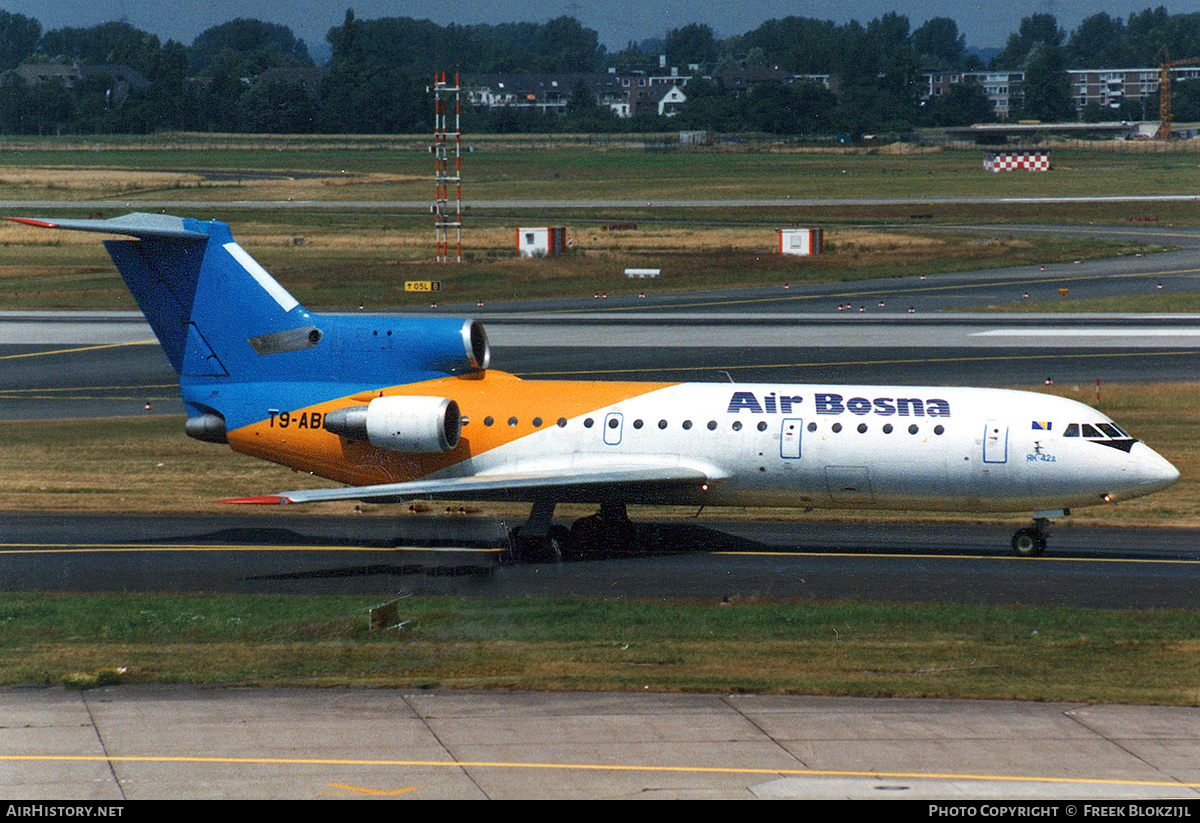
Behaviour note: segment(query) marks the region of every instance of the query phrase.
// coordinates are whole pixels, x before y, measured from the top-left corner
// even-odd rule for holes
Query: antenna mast
[[[436,189],[434,210],[438,262],[447,262],[449,258],[450,233],[453,229],[456,241],[456,262],[462,261],[461,176],[460,83],[457,71],[452,87],[446,80],[446,72],[436,73],[434,85],[429,90],[434,94],[435,114],[433,151],[435,155],[435,185]],[[449,190],[452,183],[455,188],[455,208],[452,215],[449,209]],[[450,127],[449,98],[453,94],[453,128]],[[450,140],[453,136],[454,169],[450,169]]]

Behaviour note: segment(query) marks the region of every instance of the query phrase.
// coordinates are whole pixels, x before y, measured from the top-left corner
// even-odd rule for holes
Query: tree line
[[[570,16],[539,23],[445,25],[408,18],[357,19],[352,11],[326,34],[331,56],[320,77],[290,70],[315,68],[307,45],[285,26],[241,18],[209,28],[186,47],[121,22],[45,31],[37,20],[0,9],[0,132],[8,134],[145,133],[164,130],[314,133],[414,133],[430,129],[431,109],[426,90],[435,72],[596,74],[610,70],[659,74],[659,54],[682,74],[696,76],[685,89],[689,101],[671,121],[645,114],[622,120],[600,105],[586,83],[575,84],[563,115],[511,110],[465,112],[463,129],[476,132],[563,131],[637,131],[688,128],[798,135],[904,131],[923,126],[961,125],[991,119],[991,107],[981,88],[968,84],[923,101],[922,72],[1025,71],[1023,108],[1016,115],[1050,120],[1075,118],[1065,70],[1155,66],[1162,53],[1177,59],[1200,57],[1200,13],[1171,15],[1161,6],[1121,18],[1097,12],[1068,33],[1049,13],[1025,17],[1001,48],[988,55],[970,50],[953,19],[938,16],[914,28],[906,16],[892,12],[863,24],[792,17],[770,20],[746,33],[719,39],[706,24],[690,24],[617,51],[606,50],[595,33]],[[111,78],[101,72],[67,83],[60,80],[28,81],[13,69],[38,63],[125,65],[146,79],[115,99]],[[1175,86],[1177,120],[1200,119],[1200,94],[1183,82]],[[798,75],[825,75],[832,82],[784,80]]]

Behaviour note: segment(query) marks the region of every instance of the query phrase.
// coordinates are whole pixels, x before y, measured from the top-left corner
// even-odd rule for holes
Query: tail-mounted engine
[[[368,405],[349,407],[329,412],[324,416],[323,429],[343,437],[365,441],[376,447],[398,452],[424,454],[452,451],[458,445],[461,429],[461,417],[457,402],[447,398],[419,396],[387,396],[373,399]]]

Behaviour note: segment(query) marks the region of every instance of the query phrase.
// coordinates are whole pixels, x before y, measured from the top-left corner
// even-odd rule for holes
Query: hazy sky
[[[642,0],[631,7],[627,0],[524,0],[514,3],[491,0],[229,0],[210,0],[204,3],[170,2],[147,3],[143,0],[0,0],[0,8],[39,19],[46,30],[67,26],[87,26],[121,18],[143,30],[188,44],[202,30],[241,16],[284,24],[309,44],[323,43],[328,30],[342,21],[348,7],[361,19],[401,16],[432,20],[438,24],[461,23],[539,22],[569,14],[597,32],[610,51],[623,48],[628,41],[661,36],[671,29],[695,22],[709,24],[720,38],[743,33],[770,19],[792,15],[845,22],[854,18],[864,23],[893,10],[907,16],[914,28],[930,17],[955,18],[970,47],[1000,47],[1025,16],[1050,11],[1069,32],[1084,18],[1101,11],[1120,17],[1164,4],[1171,13],[1186,13],[1196,8],[1191,2],[1173,7],[1161,0],[980,0],[967,4],[945,0],[843,0],[831,3],[812,0],[760,0],[752,4],[741,0]]]

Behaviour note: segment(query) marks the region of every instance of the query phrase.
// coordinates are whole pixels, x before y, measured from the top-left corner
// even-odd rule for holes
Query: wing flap
[[[604,466],[520,473],[475,475],[470,477],[435,479],[337,489],[297,490],[274,495],[227,499],[218,502],[246,504],[304,503],[355,500],[382,503],[398,502],[416,497],[434,497],[470,499],[491,499],[520,498],[522,493],[537,491],[557,492],[566,497],[587,496],[601,491],[649,486],[698,488],[711,481],[723,479],[718,473],[687,466]]]

